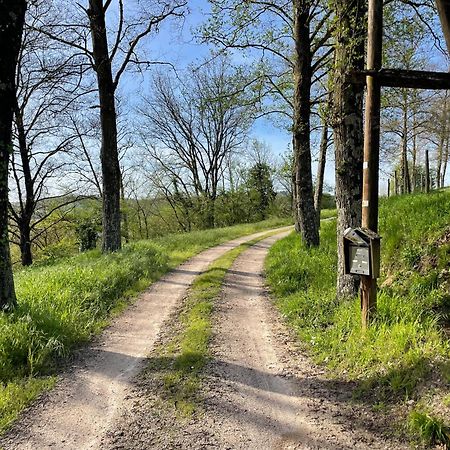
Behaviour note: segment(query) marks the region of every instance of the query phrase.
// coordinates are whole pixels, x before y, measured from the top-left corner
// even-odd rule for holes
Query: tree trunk
[[[121,176],[118,156],[117,135],[117,125],[115,103],[115,87],[113,81],[107,39],[104,10],[102,0],[89,0],[88,14],[93,45],[93,55],[98,84],[102,141],[101,148],[101,161],[103,181],[103,237],[102,248],[105,253],[121,249],[121,229],[120,196]]]
[[[128,217],[127,206],[125,196],[125,191],[123,181],[121,178],[121,194],[122,212],[123,228],[123,232],[124,238],[126,243],[129,243],[129,222]]]
[[[444,139],[442,135],[439,140],[437,159],[437,165],[436,172],[437,180],[437,184],[436,186],[438,190],[441,186],[441,174],[443,161],[444,141]]]
[[[209,197],[205,197],[205,210],[206,208],[205,215],[205,228],[208,229],[213,229],[215,226],[215,197],[207,196]]]
[[[414,105],[413,116],[413,134],[412,157],[412,192],[416,191],[417,179],[417,134],[416,129],[417,125],[416,120],[416,108]]]
[[[444,156],[442,172],[442,180],[441,184],[443,188],[445,185],[445,178],[447,169],[449,154],[449,136],[447,136],[446,141]]]
[[[31,222],[35,207],[34,183],[31,172],[29,156],[25,130],[24,128],[22,111],[20,109],[16,98],[14,114],[17,131],[22,170],[25,189],[25,199],[23,199],[21,193],[20,211],[18,215],[20,218],[19,228],[20,236],[20,240],[21,262],[23,266],[28,266],[32,264],[33,260],[31,248]]]
[[[293,165],[292,170],[292,176],[291,180],[292,192],[292,214],[294,222],[294,227],[296,232],[300,234],[299,223],[297,201],[298,196],[297,191],[296,177],[296,173]]]
[[[10,254],[8,228],[8,174],[10,153],[12,149],[12,125],[15,100],[15,76],[18,54],[21,46],[22,34],[27,4],[25,0],[2,0],[0,4],[0,40],[2,47],[0,54],[0,173],[0,309],[7,310],[13,309],[16,305],[16,299]]]
[[[446,91],[444,99],[443,111],[440,115],[440,131],[437,159],[437,181],[436,186],[439,190],[439,188],[443,187],[442,177],[443,167],[445,157],[444,153],[446,144],[446,138],[448,133],[447,126],[447,99],[448,91]]]
[[[295,61],[293,70],[294,82],[294,95],[293,104],[294,108],[293,133],[294,167],[296,191],[296,203],[298,226],[304,242],[308,246],[319,246],[319,236],[314,205],[311,162],[310,139],[310,101],[311,79],[311,55],[309,21],[309,0],[293,0],[294,16]]]
[[[326,161],[326,157],[328,145],[328,126],[326,122],[324,122],[324,126],[322,132],[320,147],[318,166],[317,173],[316,185],[314,193],[314,204],[316,215],[317,227],[320,228],[320,218],[321,208],[323,189],[324,180],[324,176]]]
[[[19,228],[20,234],[20,241],[21,261],[22,266],[30,266],[33,262],[31,247],[31,238],[30,221],[26,220],[20,224]]]
[[[429,161],[429,154],[428,150],[426,150],[425,155],[425,192],[428,193],[429,193],[430,189],[430,180]]]
[[[404,194],[411,193],[411,184],[409,174],[409,170],[407,150],[408,126],[407,116],[408,116],[407,94],[405,93],[403,97],[405,102],[403,110],[403,126],[402,139],[401,160],[401,164],[402,174],[401,172],[402,180],[402,193]]]
[[[333,5],[337,26],[335,32],[335,59],[332,114],[334,138],[336,174],[336,202],[338,211],[337,230],[338,258],[337,292],[338,298],[352,297],[358,294],[359,278],[349,275],[345,275],[345,264],[343,244],[343,232],[349,227],[361,227],[363,146],[363,97],[364,89],[363,85],[349,84],[346,79],[349,71],[360,71],[364,69],[364,43],[365,29],[364,25],[365,7],[364,3],[356,0],[334,0]]]

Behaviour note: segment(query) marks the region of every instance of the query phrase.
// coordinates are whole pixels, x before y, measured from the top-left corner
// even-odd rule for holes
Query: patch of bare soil
[[[151,350],[161,328],[177,305],[183,298],[188,288],[196,276],[208,267],[211,262],[232,248],[267,233],[266,231],[237,239],[205,251],[186,262],[155,283],[131,306],[93,343],[79,352],[71,368],[63,374],[60,381],[54,390],[44,396],[24,413],[22,417],[10,431],[0,439],[0,448],[19,450],[72,449],[94,449],[99,448],[101,440],[108,429],[113,428],[115,421],[120,415],[122,404],[132,384],[132,380],[142,369],[147,356]]]
[[[212,346],[213,357],[207,369],[202,387],[201,410],[188,419],[177,417],[175,408],[164,403],[158,395],[159,389],[150,369],[139,381],[128,400],[126,414],[122,416],[119,427],[110,433],[101,448],[108,449],[301,449],[405,449],[409,447],[389,434],[372,411],[351,401],[354,386],[350,383],[327,379],[321,369],[317,367],[301,352],[295,339],[285,326],[271,303],[264,285],[263,263],[269,247],[283,235],[277,235],[260,242],[240,255],[226,277],[223,295],[216,305]]]

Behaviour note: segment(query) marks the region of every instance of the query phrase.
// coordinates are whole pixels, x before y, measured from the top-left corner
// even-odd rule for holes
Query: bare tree
[[[65,127],[65,115],[71,109],[76,107],[77,98],[87,92],[80,88],[83,74],[77,57],[66,55],[59,46],[55,46],[53,41],[40,35],[29,26],[25,26],[16,77],[16,93],[14,109],[14,134],[12,162],[12,173],[14,182],[13,197],[10,203],[10,216],[14,226],[11,230],[13,237],[12,241],[20,247],[22,264],[26,266],[32,263],[32,243],[53,224],[47,222],[43,230],[40,226],[57,210],[77,201],[76,197],[70,196],[71,192],[58,192],[54,185],[50,191],[50,183],[61,178],[66,162],[65,154],[73,143],[74,137]],[[49,53],[53,54],[52,58],[46,57]],[[53,206],[49,208],[50,201]]]
[[[75,18],[69,17],[61,8],[66,6],[58,3],[59,11],[67,20],[60,20],[49,23],[42,22],[38,28],[40,32],[83,53],[96,75],[99,99],[101,134],[101,149],[100,154],[102,174],[103,224],[103,252],[114,251],[121,248],[121,222],[120,205],[121,177],[119,159],[117,131],[116,93],[120,80],[130,64],[140,70],[158,62],[137,57],[144,52],[141,45],[144,38],[157,31],[161,23],[171,17],[183,17],[186,4],[185,0],[169,0],[161,2],[144,1],[128,2],[126,8],[123,0],[88,0],[87,7],[77,3],[78,9],[70,11]],[[117,17],[116,23],[110,26],[113,16]],[[111,11],[111,20],[107,22],[106,15]]]
[[[176,82],[165,76],[160,76],[154,80],[153,94],[146,102],[141,112],[145,120],[143,127],[142,142],[151,158],[164,171],[166,179],[170,180],[166,187],[172,186],[171,196],[180,198],[181,192],[188,202],[192,203],[194,197],[199,204],[205,227],[213,227],[215,223],[215,203],[218,193],[219,183],[223,176],[228,156],[239,149],[246,137],[246,133],[250,123],[252,106],[247,106],[241,89],[239,77],[230,74],[225,60],[220,60],[219,64],[211,63],[189,74],[187,82]]]
[[[23,0],[2,0],[0,4],[0,40],[3,46],[0,56],[0,183],[0,308],[4,310],[12,309],[16,304],[16,298],[11,263],[9,244],[8,227],[8,174],[12,135],[12,125],[15,101],[15,77],[17,60],[20,49],[27,2]]]

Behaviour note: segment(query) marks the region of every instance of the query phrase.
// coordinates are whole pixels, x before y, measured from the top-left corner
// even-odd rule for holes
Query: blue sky
[[[201,0],[194,0],[189,3],[190,12],[181,25],[180,21],[174,22],[168,21],[162,25],[158,34],[147,44],[152,60],[162,61],[172,63],[180,73],[190,64],[197,64],[209,55],[211,49],[208,45],[200,43],[195,36],[195,31],[207,18],[209,10],[208,2]],[[276,157],[285,153],[291,145],[291,134],[286,130],[274,125],[269,119],[261,119],[256,121],[251,130],[251,138],[255,138],[268,144]],[[334,168],[331,148],[325,176],[326,185],[334,186]],[[132,86],[136,87],[136,77],[127,77],[124,81],[129,86],[124,86],[126,90]],[[139,91],[146,90],[150,79],[147,77],[139,82]],[[313,174],[316,174],[316,163],[313,161]],[[316,153],[316,149],[312,148],[313,157]]]
[[[187,65],[197,63],[209,55],[210,49],[207,45],[199,43],[194,34],[196,28],[207,19],[209,8],[208,2],[203,0],[194,0],[189,3],[190,12],[186,17],[181,25],[180,21],[174,22],[168,21],[162,25],[158,34],[147,44],[152,59],[172,63],[181,73]],[[291,143],[291,136],[289,132],[278,127],[265,118],[256,122],[251,130],[252,138],[256,138],[267,143],[275,155],[280,155],[286,152]],[[330,147],[325,176],[325,183],[330,186],[334,186],[334,165],[332,148]],[[445,65],[442,56],[433,51],[428,54],[436,68],[441,70]],[[317,152],[318,144],[313,136],[312,143],[313,165],[313,176],[316,172],[315,156]],[[387,177],[381,172],[380,177],[380,194],[386,193]],[[124,89],[128,90],[132,85],[136,87],[137,77],[126,77]],[[149,77],[138,83],[140,92],[148,88],[144,85],[149,85]],[[439,26],[435,22],[434,27]]]

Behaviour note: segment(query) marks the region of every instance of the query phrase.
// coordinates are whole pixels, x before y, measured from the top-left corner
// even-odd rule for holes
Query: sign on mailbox
[[[369,230],[361,228],[348,228],[344,233],[345,273],[352,274],[369,276],[373,278],[378,278],[380,269],[380,236]]]

